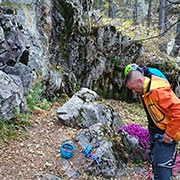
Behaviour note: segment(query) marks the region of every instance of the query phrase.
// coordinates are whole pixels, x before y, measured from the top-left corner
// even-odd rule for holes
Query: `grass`
[[[29,126],[33,124],[33,122],[29,120],[29,114],[21,114],[15,118],[10,120],[6,120],[0,121],[0,133],[1,141],[4,141],[12,139],[16,139],[20,137],[21,137],[22,134],[27,130],[27,126]]]
[[[17,138],[22,136],[27,130],[28,126],[31,126],[33,123],[33,121],[29,118],[31,114],[35,110],[46,110],[50,108],[51,107],[49,103],[46,99],[41,97],[42,90],[41,88],[41,84],[37,82],[32,86],[32,87],[30,90],[28,95],[27,96],[27,102],[28,112],[26,113],[21,113],[14,116],[16,117],[10,120],[0,120],[0,133],[1,141],[5,141],[11,139],[17,139]]]

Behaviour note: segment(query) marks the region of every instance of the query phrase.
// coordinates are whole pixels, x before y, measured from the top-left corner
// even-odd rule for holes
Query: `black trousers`
[[[167,143],[157,140],[156,140],[153,145],[151,152],[152,158],[152,164],[154,176],[154,180],[171,180],[172,174],[172,170],[175,166],[174,161],[175,163],[175,148],[177,143],[174,141],[171,143]]]

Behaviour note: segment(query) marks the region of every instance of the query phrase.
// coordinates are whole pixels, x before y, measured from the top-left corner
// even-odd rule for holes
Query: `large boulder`
[[[98,123],[88,127],[90,128],[83,129],[78,133],[76,137],[78,141],[78,143],[84,150],[88,147],[91,147],[91,151],[87,154],[87,159],[89,158],[90,159],[89,164],[87,161],[87,164],[84,170],[92,175],[97,176],[101,174],[104,178],[113,178],[117,177],[119,178],[124,175],[126,175],[125,167],[126,167],[125,163],[127,160],[127,156],[125,151],[123,151],[123,147],[119,144],[121,144],[121,140],[116,137],[114,132],[112,128],[109,126],[104,125],[100,123]]]
[[[81,88],[81,90],[74,94],[67,102],[63,104],[63,106],[57,109],[57,116],[59,120],[60,121],[64,124],[71,127],[87,128],[94,124],[99,123],[106,124],[110,126],[112,126],[115,131],[124,124],[120,118],[119,114],[115,112],[112,108],[101,101],[99,95],[95,92],[89,89],[85,88]]]

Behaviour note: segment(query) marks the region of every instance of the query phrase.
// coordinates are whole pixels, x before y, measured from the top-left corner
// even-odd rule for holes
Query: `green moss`
[[[123,144],[122,140],[119,135],[116,134],[113,130],[114,129],[109,128],[109,126],[105,124],[101,126],[100,130],[101,130],[103,134],[103,138],[111,142],[112,143],[112,147],[114,154],[116,157],[116,159],[120,160],[126,163],[128,159],[128,156],[127,151]]]
[[[63,71],[63,67],[61,66],[53,65],[52,64],[51,69],[57,72],[61,75]]]
[[[175,62],[173,60],[167,59],[169,60],[164,60],[164,62],[160,64],[149,64],[148,66],[156,68],[160,70],[165,74],[168,79],[171,85],[172,84],[177,84],[178,78],[180,74],[180,70],[177,66]]]
[[[73,19],[73,10],[71,6],[64,1],[55,0],[54,4],[55,6],[55,8],[58,12],[59,13],[63,16],[65,25],[63,27],[59,27],[61,28],[60,30],[61,34],[60,32],[59,43],[60,43],[59,46],[61,47],[62,53],[63,58],[66,60],[68,59],[68,54],[67,50],[68,44],[68,39],[72,31]]]

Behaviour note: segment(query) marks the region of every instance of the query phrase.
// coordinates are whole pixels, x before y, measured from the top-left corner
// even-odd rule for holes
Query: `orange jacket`
[[[180,141],[180,100],[174,93],[170,88],[170,84],[165,80],[156,76],[152,75],[150,83],[149,91],[142,96],[143,100],[148,112],[156,126],[163,130],[165,130],[165,133],[175,140]]]

